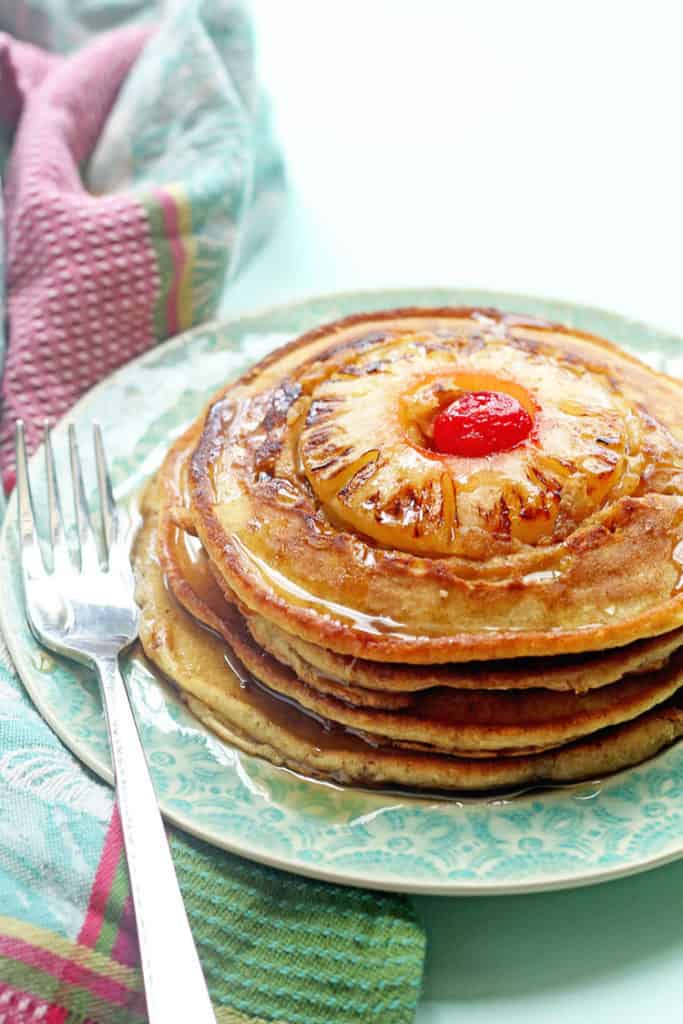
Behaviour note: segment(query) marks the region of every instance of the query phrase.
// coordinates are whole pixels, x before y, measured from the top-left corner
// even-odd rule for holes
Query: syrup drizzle
[[[164,584],[176,609],[199,627],[209,632],[221,646],[225,665],[238,682],[241,700],[249,704],[273,721],[311,745],[314,751],[350,747],[360,753],[368,749],[391,749],[391,744],[359,730],[337,724],[300,705],[293,699],[270,689],[250,672],[220,636],[178,604],[166,578]],[[475,805],[502,806],[539,790],[576,791],[573,799],[582,800],[595,798],[601,790],[600,780],[579,783],[527,785],[500,789],[475,795],[466,792],[434,790],[413,790],[407,787],[395,786],[370,787],[354,784],[352,788],[389,799],[407,799],[451,804],[460,807]],[[198,597],[219,614],[229,608],[208,567],[208,558],[199,540],[178,528],[172,537],[175,553],[183,572]],[[313,778],[293,769],[273,766],[275,771],[283,771],[300,778],[313,785],[323,785],[345,790],[350,786],[332,774],[327,780]]]

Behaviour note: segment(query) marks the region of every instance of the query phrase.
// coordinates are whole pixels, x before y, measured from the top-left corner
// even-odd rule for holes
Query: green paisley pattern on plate
[[[316,783],[231,749],[198,725],[169,689],[155,678],[140,657],[130,656],[125,667],[141,733],[164,811],[173,821],[216,844],[293,871],[368,886],[428,892],[487,893],[578,885],[631,872],[683,854],[683,743],[644,765],[605,782],[564,789],[537,791],[494,801],[421,799]],[[169,443],[198,412],[209,395],[229,377],[276,346],[318,323],[355,311],[409,305],[476,304],[530,313],[602,334],[635,351],[650,364],[683,374],[683,349],[679,338],[600,310],[522,296],[467,291],[424,290],[330,296],[196,330],[155,349],[93,390],[74,410],[73,419],[83,432],[95,417],[103,424],[120,498],[132,494],[155,468]],[[43,653],[26,628],[21,604],[12,506],[0,542],[0,601],[3,627],[17,667],[36,705],[61,738],[98,774],[109,775],[109,759],[99,697],[91,673]],[[66,471],[65,428],[54,431],[62,469]],[[85,462],[89,480],[94,481],[93,465]],[[38,485],[38,505],[45,500]]]

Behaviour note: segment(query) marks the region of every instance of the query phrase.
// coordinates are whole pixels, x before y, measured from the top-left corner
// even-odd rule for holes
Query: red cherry
[[[532,418],[516,398],[508,394],[495,391],[475,391],[462,394],[439,413],[434,421],[434,447],[439,453],[463,456],[482,456],[510,450],[527,438],[532,428]]]

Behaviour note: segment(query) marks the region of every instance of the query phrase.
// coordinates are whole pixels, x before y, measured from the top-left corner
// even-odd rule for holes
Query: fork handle
[[[215,1024],[215,1017],[184,907],[154,789],[125,686],[116,656],[96,661],[106,713],[119,807],[135,912],[149,1024]]]

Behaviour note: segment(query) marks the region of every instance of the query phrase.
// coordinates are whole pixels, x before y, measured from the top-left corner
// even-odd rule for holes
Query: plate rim
[[[303,861],[295,857],[273,856],[261,847],[241,840],[230,841],[195,823],[191,817],[166,808],[162,797],[159,802],[164,818],[173,825],[213,846],[279,870],[335,884],[415,895],[462,896],[520,895],[585,887],[615,880],[666,865],[683,857],[683,834],[676,847],[647,857],[605,868],[596,868],[583,873],[531,880],[486,882],[465,880],[432,883],[426,880],[414,882],[388,872],[380,878],[366,878],[356,869],[334,870]],[[634,328],[642,327],[651,336],[661,335],[668,343],[679,341],[683,346],[683,336],[662,327],[601,307],[543,295],[435,285],[430,286],[357,289],[306,295],[285,303],[277,303],[213,319],[157,344],[116,369],[85,392],[55,426],[62,426],[71,419],[78,419],[82,405],[87,405],[135,366],[143,363],[163,351],[182,349],[197,336],[227,329],[232,325],[302,310],[314,303],[318,304],[369,299],[378,296],[396,299],[400,306],[401,297],[415,296],[439,293],[459,297],[459,304],[467,303],[467,297],[490,295],[493,304],[546,303],[561,305],[589,316],[603,316]],[[14,667],[33,704],[47,725],[74,756],[109,786],[113,786],[113,775],[110,768],[72,737],[44,700],[20,653],[20,647],[8,625],[5,601],[0,601],[0,627]],[[0,551],[5,551],[16,499],[14,492],[9,496],[7,512],[0,528]],[[5,590],[10,580],[11,568],[0,572],[0,589]],[[41,457],[42,445],[31,458],[31,464]]]

